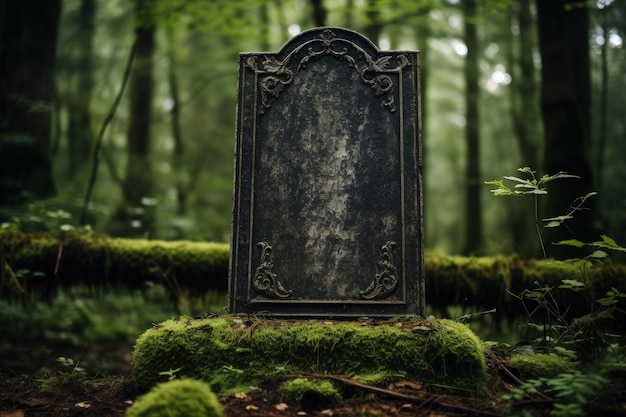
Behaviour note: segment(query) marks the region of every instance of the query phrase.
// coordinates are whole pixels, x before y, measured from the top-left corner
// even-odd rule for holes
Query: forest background
[[[0,0],[0,223],[5,227],[16,224],[23,230],[88,228],[100,234],[174,240],[229,241],[231,215],[238,51],[277,51],[292,35],[316,26],[343,26],[364,34],[382,49],[420,50],[425,186],[424,190],[426,249],[454,254],[518,253],[522,257],[540,257],[532,199],[492,199],[485,181],[518,174],[517,167],[530,166],[541,175],[566,171],[582,178],[556,182],[547,196],[540,196],[539,219],[563,215],[578,196],[598,192],[558,236],[547,234],[547,242],[573,237],[591,242],[604,232],[623,244],[626,240],[626,164],[622,161],[626,152],[626,53],[626,1],[616,0],[578,1],[568,0],[141,0]],[[557,255],[559,247],[549,247],[548,255]]]

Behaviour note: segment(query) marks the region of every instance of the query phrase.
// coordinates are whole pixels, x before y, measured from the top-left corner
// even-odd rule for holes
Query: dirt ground
[[[93,344],[79,348],[68,347],[51,350],[33,346],[19,348],[0,354],[0,417],[67,416],[122,417],[136,397],[130,376],[130,353],[133,347],[124,342],[109,343],[102,345]],[[390,386],[376,390],[361,386],[343,376],[329,375],[342,389],[344,400],[338,403],[313,392],[307,393],[299,404],[286,400],[276,388],[279,381],[270,381],[258,391],[220,398],[227,417],[279,417],[302,416],[346,417],[351,416],[375,417],[418,416],[430,417],[477,416],[505,416],[504,404],[500,399],[501,394],[516,383],[515,371],[502,358],[490,353],[487,358],[489,368],[491,393],[478,398],[437,395],[428,391],[417,381],[399,381]],[[626,375],[615,375],[605,394],[591,402],[587,408],[589,416],[626,416]],[[518,410],[530,410],[534,416],[549,416],[554,400],[538,398],[518,405]],[[60,365],[56,357],[75,357],[78,363],[74,368]],[[108,375],[102,374],[101,369],[116,370]]]

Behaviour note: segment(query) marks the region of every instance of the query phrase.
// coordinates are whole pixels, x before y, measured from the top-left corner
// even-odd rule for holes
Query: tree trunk
[[[606,5],[605,8],[599,11],[604,42],[601,46],[601,73],[599,101],[599,121],[595,152],[595,165],[596,185],[601,191],[603,184],[603,175],[604,157],[606,146],[608,126],[608,84],[609,80],[608,61],[609,28],[607,13],[610,6]]]
[[[0,204],[14,203],[25,198],[41,198],[55,194],[50,146],[51,132],[51,114],[54,86],[54,68],[61,4],[61,0],[47,0],[43,2],[35,0],[0,0]]]
[[[112,232],[118,235],[152,235],[154,231],[154,209],[152,201],[153,193],[153,174],[150,160],[151,122],[153,91],[153,54],[155,47],[155,24],[151,17],[152,0],[137,0],[135,4],[135,14],[138,21],[135,31],[137,46],[130,84],[130,122],[127,137],[128,158],[123,189],[124,203],[116,214],[115,219],[117,223],[113,228]]]
[[[479,85],[478,78],[479,72],[478,61],[479,45],[476,24],[476,0],[467,0],[462,3],[464,14],[464,24],[465,40],[468,50],[465,65],[465,75],[466,91],[465,95],[466,113],[466,141],[467,147],[466,170],[465,243],[463,252],[469,255],[482,248],[483,238],[482,221],[481,194],[483,186],[481,181],[480,172],[479,117]]]
[[[510,6],[510,20],[506,28],[511,40],[508,49],[508,70],[512,76],[512,83],[509,89],[511,104],[511,116],[513,129],[521,156],[520,167],[530,167],[534,170],[540,170],[541,123],[539,113],[538,86],[536,78],[533,54],[536,43],[536,26],[531,11],[531,0],[517,0],[516,7]],[[540,245],[537,238],[534,217],[527,214],[533,211],[533,205],[518,201],[508,201],[507,210],[511,215],[508,224],[515,251],[526,258],[540,255]],[[513,24],[519,28],[519,35],[514,35],[512,29]]]
[[[69,149],[68,168],[67,173],[72,180],[88,165],[91,152],[93,134],[91,126],[91,111],[90,106],[93,87],[92,43],[95,30],[95,0],[82,0],[78,16],[78,34],[75,48],[78,58],[75,66],[76,70],[76,84],[68,105],[69,124],[68,129],[68,145]]]
[[[382,24],[380,20],[380,7],[379,0],[367,0],[366,13],[367,23],[363,30],[365,36],[373,43],[378,46],[380,39]]]
[[[317,27],[321,27],[326,25],[326,20],[327,12],[323,4],[323,0],[310,0],[312,8],[312,14],[314,25]]]
[[[590,114],[590,69],[588,48],[588,9],[577,0],[537,0],[539,34],[539,41],[542,63],[541,108],[544,126],[544,173],[551,174],[563,171],[580,176],[580,180],[562,180],[549,188],[545,218],[564,214],[572,202],[578,197],[592,191],[593,181],[589,154]],[[553,242],[574,237],[583,241],[590,241],[596,238],[593,232],[594,210],[576,212],[573,219],[566,223],[568,230],[556,229],[546,229],[546,242]],[[567,247],[557,246],[548,249],[548,254],[559,257],[572,255],[581,256],[580,252],[571,253]],[[593,208],[593,202],[588,207]]]
[[[514,101],[514,129],[522,157],[522,165],[538,170],[539,164],[540,141],[538,128],[540,123],[537,103],[538,99],[533,56],[533,48],[536,43],[535,29],[530,8],[530,0],[520,0],[517,17],[519,28],[519,55],[517,59],[519,63],[519,78],[513,80],[513,88],[518,99]]]

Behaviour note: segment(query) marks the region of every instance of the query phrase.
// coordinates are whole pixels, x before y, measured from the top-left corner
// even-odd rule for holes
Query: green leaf
[[[562,245],[571,246],[579,248],[582,248],[585,244],[582,242],[578,240],[574,239],[570,239],[568,240],[564,240],[554,243],[554,245]],[[546,227],[548,227],[547,224]]]
[[[565,279],[560,281],[564,283],[558,287],[561,288],[570,289],[576,291],[577,291],[581,290],[585,288],[585,284],[584,283],[577,280],[571,279]]]
[[[563,216],[558,216],[550,218],[546,218],[542,220],[547,221],[557,221],[562,222],[566,220],[571,219],[574,217],[570,215],[561,215]]]
[[[580,177],[576,175],[569,174],[563,171],[561,171],[556,174],[549,176],[550,175],[545,175],[540,179],[540,183],[544,183],[552,181],[558,179],[570,178],[574,178],[579,179]]]
[[[503,178],[504,178],[511,181],[519,182],[525,184],[531,184],[531,182],[529,180],[523,179],[517,177],[511,176],[503,176]]]
[[[608,254],[605,252],[601,250],[596,250],[588,256],[589,258],[600,259],[607,257],[608,257]]]

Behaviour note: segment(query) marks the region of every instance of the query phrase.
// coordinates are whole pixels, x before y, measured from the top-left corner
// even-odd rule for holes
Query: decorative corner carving
[[[274,265],[271,245],[267,242],[263,241],[258,243],[257,245],[261,250],[261,260],[260,264],[256,269],[253,282],[253,286],[256,291],[264,294],[269,297],[283,299],[288,298],[292,295],[292,290],[286,290],[278,280],[276,274],[272,270]]]
[[[398,246],[394,241],[388,241],[381,247],[381,259],[378,263],[379,267],[379,271],[376,275],[375,279],[365,291],[360,291],[361,298],[369,300],[381,299],[386,298],[394,292],[398,286],[399,281],[396,275],[396,267],[394,263],[392,250]]]
[[[393,94],[394,90],[394,83],[392,79],[387,73],[398,73],[411,64],[409,60],[405,54],[397,54],[395,67],[391,62],[392,56],[383,56],[375,60],[362,48],[353,42],[342,38],[337,38],[334,32],[330,29],[326,29],[320,34],[319,39],[314,39],[304,43],[293,51],[281,61],[266,56],[262,63],[258,64],[256,56],[248,57],[245,66],[260,75],[260,85],[262,106],[258,109],[260,114],[264,113],[266,109],[270,107],[270,97],[278,98],[285,88],[292,83],[295,77],[294,72],[288,68],[293,58],[307,46],[306,55],[299,60],[295,74],[299,73],[312,59],[325,54],[329,54],[347,62],[349,66],[355,69],[364,83],[372,88],[377,96],[383,97],[383,105],[392,113],[396,111]],[[343,43],[352,48],[355,57],[350,55],[347,47],[341,47],[333,48],[335,43]]]

